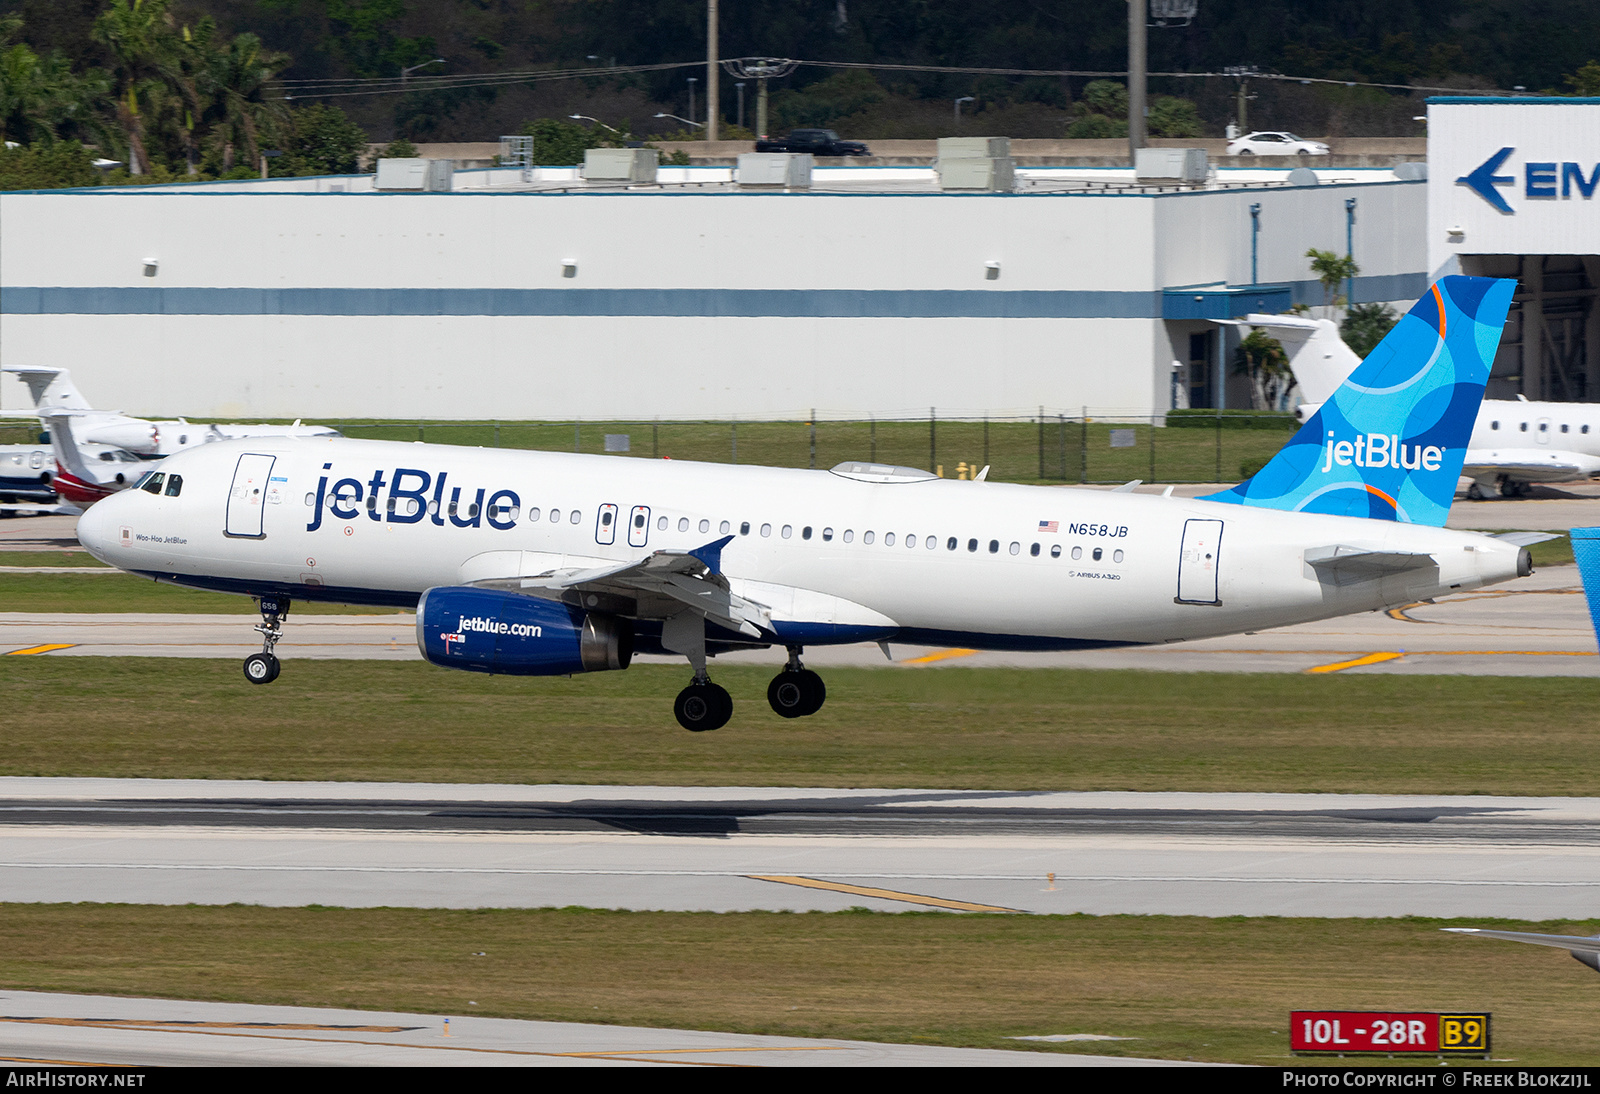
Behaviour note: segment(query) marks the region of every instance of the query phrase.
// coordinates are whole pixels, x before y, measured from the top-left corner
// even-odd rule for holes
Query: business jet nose
[[[125,510],[130,501],[129,492],[122,492],[100,500],[92,505],[80,516],[76,530],[79,542],[97,559],[111,565],[117,565],[114,555],[123,538]]]

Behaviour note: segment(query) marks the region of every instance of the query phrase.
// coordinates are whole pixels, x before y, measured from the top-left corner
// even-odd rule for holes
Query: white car
[[[1226,154],[1230,156],[1273,155],[1328,155],[1330,150],[1326,144],[1303,139],[1290,132],[1278,131],[1274,132],[1254,132],[1235,139],[1228,144]]]

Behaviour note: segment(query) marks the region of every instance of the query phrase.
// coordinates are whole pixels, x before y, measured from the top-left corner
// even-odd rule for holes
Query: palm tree
[[[169,0],[110,0],[110,5],[95,21],[92,37],[110,49],[117,63],[113,75],[118,121],[124,131],[129,149],[128,161],[130,174],[146,174],[150,163],[146,148],[147,120],[140,107],[141,92],[149,99],[161,75],[161,54],[166,45],[164,39],[170,36]]]
[[[243,151],[245,162],[254,164],[258,156],[262,132],[287,119],[287,109],[281,100],[269,97],[269,83],[275,75],[291,63],[290,55],[266,50],[255,34],[241,33],[222,49],[211,51],[204,84],[209,102],[208,117],[213,138],[221,141],[223,172],[233,169],[237,152]]]

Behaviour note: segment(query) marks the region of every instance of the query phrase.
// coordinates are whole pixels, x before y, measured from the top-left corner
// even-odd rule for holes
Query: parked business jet
[[[825,701],[822,679],[802,665],[803,646],[871,640],[998,649],[1068,649],[1166,642],[1261,629],[1382,608],[1508,580],[1532,571],[1519,541],[1442,528],[1514,283],[1452,276],[1434,287],[1322,409],[1256,477],[1203,499],[937,479],[923,470],[850,462],[824,472],[327,438],[225,442],[172,456],[132,489],[98,503],[79,520],[79,539],[100,560],[159,581],[259,597],[265,648],[244,662],[248,680],[268,683],[281,669],[272,651],[293,598],[416,608],[418,647],[433,664],[486,673],[549,675],[627,668],[634,650],[683,654],[694,670],[674,709],[686,729],[712,730],[728,722],[733,702],[707,675],[707,658],[734,649],[785,645],[790,660],[767,689],[772,709],[790,718],[814,713]]]
[[[1482,501],[1497,489],[1504,498],[1529,494],[1532,484],[1585,480],[1600,473],[1600,403],[1532,402],[1520,396],[1515,400],[1483,400],[1463,464],[1463,475],[1473,480],[1467,497]],[[1305,403],[1296,408],[1297,419],[1305,423],[1362,361],[1343,341],[1336,325],[1327,319],[1251,314],[1243,321],[1245,325],[1266,328],[1284,346]]]
[[[73,412],[78,444],[112,446],[148,459],[157,458],[215,441],[241,438],[320,435],[339,436],[338,431],[323,426],[243,424],[201,424],[183,420],[150,420],[132,417],[117,411],[94,410],[71,381],[68,369],[8,366],[0,370],[16,376],[26,384],[33,402],[32,411],[8,412],[8,416],[38,416],[42,420],[51,413]]]

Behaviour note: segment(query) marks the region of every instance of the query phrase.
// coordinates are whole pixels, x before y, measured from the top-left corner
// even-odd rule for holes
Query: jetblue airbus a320
[[[133,489],[98,502],[79,520],[79,538],[100,560],[160,581],[257,597],[265,649],[244,662],[249,681],[270,683],[281,668],[272,651],[292,598],[416,608],[418,647],[432,664],[486,673],[553,675],[627,668],[634,650],[683,654],[694,670],[674,709],[686,729],[712,730],[728,722],[733,702],[707,675],[707,658],[734,649],[786,646],[790,660],[767,689],[771,707],[789,718],[813,714],[825,701],[822,679],[801,664],[803,646],[878,641],[1001,649],[1066,649],[1166,642],[1263,629],[1393,606],[1529,574],[1529,556],[1517,540],[1443,529],[1514,283],[1452,276],[1435,285],[1260,474],[1202,500],[940,479],[915,469],[848,463],[823,472],[326,438],[256,439],[215,443],[171,456]]]

